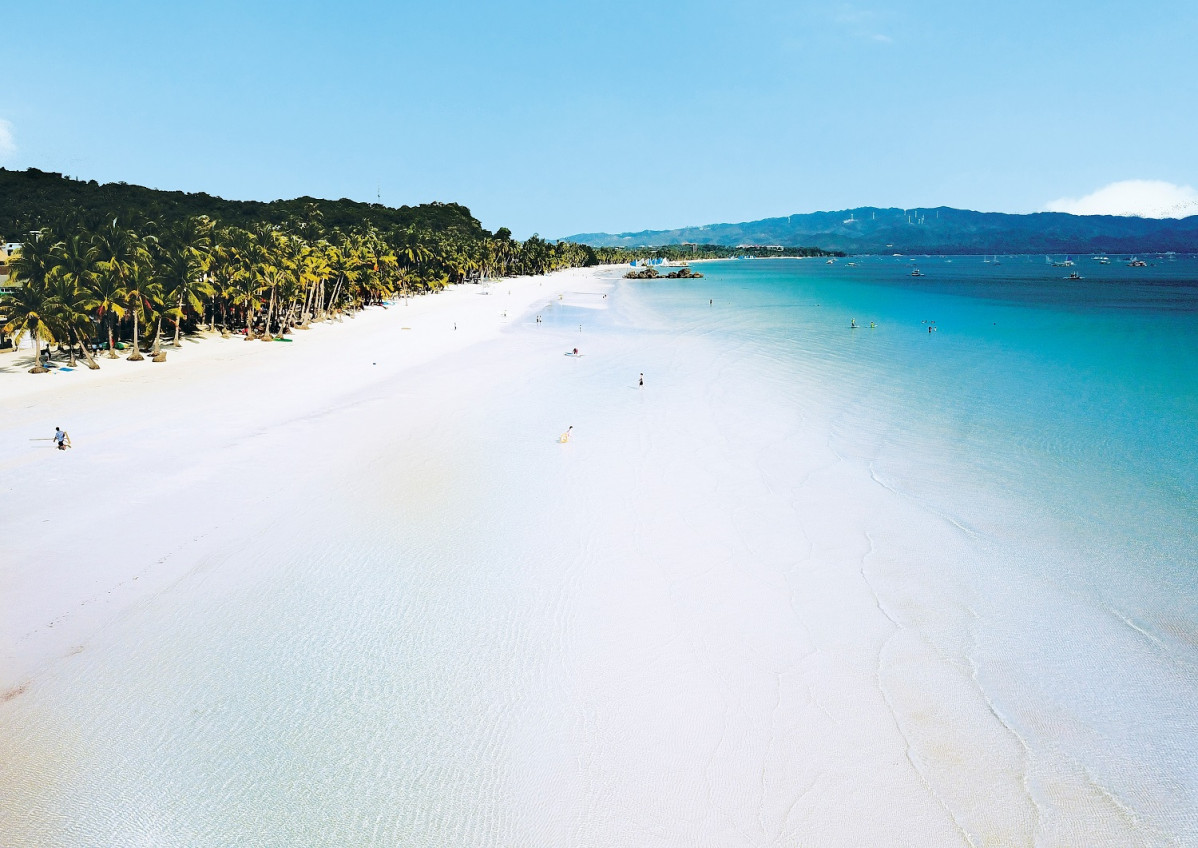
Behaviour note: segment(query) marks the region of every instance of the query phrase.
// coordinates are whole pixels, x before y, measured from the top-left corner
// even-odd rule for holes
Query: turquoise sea
[[[790,397],[789,414],[827,416],[834,450],[848,461],[867,465],[876,483],[957,528],[961,549],[940,562],[897,560],[879,589],[880,604],[921,610],[904,622],[929,634],[942,656],[962,659],[994,712],[1027,749],[1029,794],[1047,796],[1065,762],[1110,796],[1159,844],[1198,843],[1198,518],[1198,259],[1162,257],[1143,269],[1080,259],[1074,268],[1049,267],[1042,256],[1011,256],[994,263],[979,257],[852,257],[827,264],[822,260],[748,260],[700,264],[705,280],[632,283],[632,298],[660,328],[709,340],[720,349],[723,365]],[[1041,814],[1061,802],[1044,796]]]

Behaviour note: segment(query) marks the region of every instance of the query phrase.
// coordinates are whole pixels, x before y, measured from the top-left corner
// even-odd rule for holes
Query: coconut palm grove
[[[182,335],[202,330],[266,341],[282,340],[292,331],[394,298],[435,291],[449,284],[596,264],[617,258],[618,251],[597,252],[582,244],[547,241],[536,235],[518,242],[505,227],[490,233],[462,205],[438,203],[395,209],[376,204],[308,199],[267,203],[240,202],[120,184],[100,185],[36,171],[1,173],[0,233],[19,240],[6,293],[0,299],[0,329],[14,340],[31,339],[37,360],[31,373],[43,373],[41,350],[57,344],[75,365],[78,355],[93,369],[103,357],[166,360],[165,346],[178,346]]]

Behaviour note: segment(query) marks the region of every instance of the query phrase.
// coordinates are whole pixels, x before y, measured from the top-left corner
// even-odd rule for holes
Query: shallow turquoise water
[[[837,453],[867,466],[877,482],[957,526],[972,555],[950,562],[896,562],[896,570],[930,575],[920,592],[891,583],[889,600],[896,606],[917,601],[925,616],[910,623],[931,633],[956,614],[967,645],[940,638],[936,647],[947,658],[962,652],[993,710],[1029,750],[1031,796],[1037,796],[1036,761],[1057,760],[1040,775],[1045,794],[1066,761],[1156,826],[1162,843],[1198,838],[1198,722],[1191,711],[1198,684],[1198,357],[1198,261],[1188,257],[1147,268],[1079,263],[1084,281],[1064,280],[1070,270],[1047,267],[1042,257],[1009,257],[996,267],[978,257],[926,258],[885,257],[836,262],[778,260],[705,263],[703,280],[625,284],[643,311],[628,319],[710,339],[728,353],[730,367],[794,396],[804,414],[828,416]],[[953,595],[961,585],[978,595],[967,602]]]
[[[839,429],[845,450],[874,458],[889,481],[979,525],[987,524],[985,515],[971,515],[963,491],[985,498],[1000,489],[1039,518],[1074,523],[1075,530],[1153,546],[1160,553],[1159,567],[1193,566],[1194,523],[1198,515],[1198,444],[1193,437],[1198,418],[1198,261],[1184,260],[1140,270],[1115,265],[1086,268],[1083,282],[1066,281],[1039,258],[1009,258],[997,268],[970,257],[924,260],[924,278],[909,278],[910,259],[860,259],[856,268],[800,261],[705,263],[706,280],[655,282],[636,291],[660,321],[705,333],[726,347],[747,346],[776,364],[776,378],[816,379],[844,423]],[[922,463],[916,467],[898,467],[908,459]]]

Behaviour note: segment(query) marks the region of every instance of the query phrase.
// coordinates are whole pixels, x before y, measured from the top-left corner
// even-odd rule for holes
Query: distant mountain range
[[[565,239],[598,247],[634,247],[682,244],[817,246],[824,249],[858,253],[978,254],[985,253],[1073,253],[1198,252],[1198,215],[1182,219],[1154,219],[1112,216],[1083,216],[1052,212],[1025,214],[987,213],[946,207],[913,209],[863,207],[833,212],[817,212],[732,224],[721,224],[615,234],[586,233],[569,236]]]

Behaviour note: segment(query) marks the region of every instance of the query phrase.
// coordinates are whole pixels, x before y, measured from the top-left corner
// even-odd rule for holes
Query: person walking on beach
[[[55,433],[53,437],[53,440],[59,450],[65,450],[69,447],[71,447],[69,435],[59,427],[56,426]]]
[[[568,443],[573,428],[571,424],[566,431],[562,433],[559,439],[559,443],[563,444]]]
[[[643,372],[640,373],[639,382],[639,386],[642,387],[644,386],[644,377]]]

